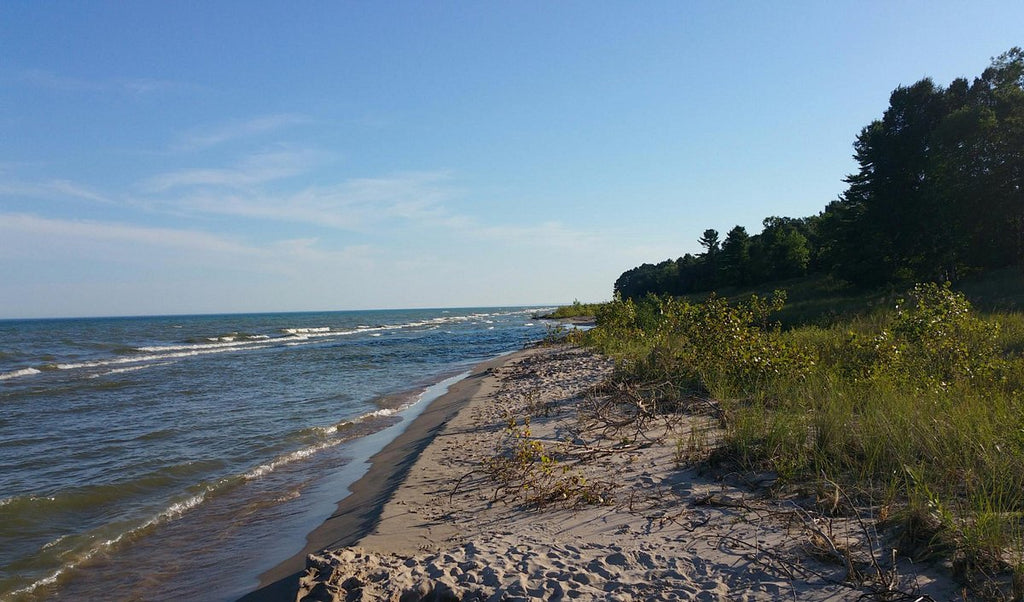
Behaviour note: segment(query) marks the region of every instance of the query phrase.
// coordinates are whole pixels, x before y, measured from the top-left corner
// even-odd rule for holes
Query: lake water
[[[546,335],[546,325],[531,318],[544,308],[474,308],[465,309],[0,321],[0,600],[69,599],[232,600],[256,587],[258,575],[302,549],[307,533],[330,515],[348,485],[364,472],[366,459],[392,438],[423,406],[478,362],[519,348]]]

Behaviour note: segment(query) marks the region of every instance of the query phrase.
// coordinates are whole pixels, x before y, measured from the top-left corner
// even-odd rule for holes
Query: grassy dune
[[[1019,274],[1000,274],[964,285],[962,292],[934,284],[918,285],[909,290],[856,294],[819,279],[785,283],[787,290],[766,295],[734,290],[735,302],[713,295],[702,300],[649,297],[639,302],[617,300],[594,309],[599,327],[570,335],[616,358],[616,378],[645,385],[656,403],[670,406],[697,397],[713,400],[727,436],[712,456],[750,470],[774,470],[789,487],[833,492],[836,513],[845,504],[876,517],[898,553],[917,559],[945,558],[976,595],[993,599],[1024,599],[1024,316],[1019,310],[1024,285]]]

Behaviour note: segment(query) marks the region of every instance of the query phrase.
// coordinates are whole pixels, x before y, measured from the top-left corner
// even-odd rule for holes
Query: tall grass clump
[[[1016,582],[1024,579],[1024,315],[1008,313],[981,316],[963,296],[946,285],[920,284],[893,305],[835,323],[783,330],[769,318],[784,305],[785,294],[749,298],[733,305],[715,295],[700,303],[651,296],[639,302],[615,300],[598,313],[598,327],[586,334],[585,340],[617,358],[620,378],[662,384],[657,390],[713,397],[720,406],[726,432],[721,453],[746,468],[775,470],[785,482],[806,482],[825,477],[864,501],[892,524],[900,552],[918,558],[949,552],[967,580],[1011,567]]]

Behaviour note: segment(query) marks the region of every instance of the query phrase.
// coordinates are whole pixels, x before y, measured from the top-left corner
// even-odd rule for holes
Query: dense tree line
[[[705,252],[655,264],[645,264],[624,272],[615,283],[615,292],[625,297],[640,297],[649,292],[679,295],[727,286],[748,286],[814,273],[830,274],[862,288],[919,281],[953,281],[972,273],[1011,266],[1024,266],[1024,51],[1017,47],[992,60],[991,66],[972,82],[960,77],[944,89],[928,78],[893,91],[883,116],[862,129],[854,144],[858,173],[846,177],[847,190],[817,215],[803,218],[765,217],[761,233],[750,235],[742,226],[733,227],[722,240],[718,231],[708,228],[698,241]]]

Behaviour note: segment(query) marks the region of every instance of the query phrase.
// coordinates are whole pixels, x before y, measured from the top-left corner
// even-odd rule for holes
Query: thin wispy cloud
[[[19,197],[53,199],[65,199],[70,198],[81,199],[103,204],[115,204],[112,199],[100,192],[95,191],[85,185],[68,180],[59,179],[41,182],[0,181],[0,197]]]
[[[114,242],[137,245],[167,247],[181,250],[248,255],[254,254],[254,248],[221,236],[200,231],[141,226],[127,223],[47,218],[25,213],[0,213],[0,232],[26,234],[45,239],[67,241],[84,240]]]
[[[111,84],[125,91],[137,95],[142,95],[198,89],[197,85],[150,78],[139,78],[135,79],[124,79],[114,80]]]
[[[601,244],[600,238],[595,235],[572,229],[559,222],[549,221],[538,224],[524,225],[512,225],[484,226],[477,228],[479,235],[489,240],[502,240],[515,243],[520,245],[547,246],[581,249]]]
[[[230,167],[224,168],[195,168],[178,170],[156,175],[143,182],[140,186],[145,192],[160,193],[177,189],[214,188],[247,189],[254,185],[275,181],[308,172],[322,162],[322,153],[307,149],[280,149],[251,154]]]
[[[580,250],[601,246],[599,236],[582,232],[555,221],[527,224],[486,223],[477,216],[453,211],[450,207],[451,201],[467,193],[455,185],[453,175],[447,170],[398,173],[375,177],[351,178],[333,185],[309,186],[296,190],[273,190],[275,183],[307,172],[322,162],[321,153],[303,149],[284,149],[251,154],[229,168],[195,168],[162,173],[146,180],[137,187],[152,196],[108,195],[67,179],[38,183],[0,182],[0,196],[87,200],[94,203],[146,209],[151,212],[172,214],[184,219],[206,215],[221,215],[268,222],[282,222],[348,231],[369,232],[376,228],[404,228],[422,231],[441,231],[457,240],[507,244],[516,246]],[[127,238],[130,232],[143,232],[139,239],[168,240],[174,230],[162,234],[145,228],[133,229],[124,223],[120,228],[108,224],[102,227],[108,236]],[[81,236],[102,226],[88,222],[60,222],[66,233]],[[308,250],[314,247],[309,238],[303,246]]]
[[[177,211],[187,214],[226,215],[256,220],[286,222],[353,231],[364,231],[376,227],[404,227],[422,231],[441,231],[460,240],[488,243],[499,242],[518,246],[581,250],[595,248],[603,244],[599,236],[578,231],[556,221],[522,224],[485,223],[476,216],[454,211],[450,208],[451,201],[466,193],[456,187],[452,174],[446,170],[398,173],[378,177],[352,178],[334,185],[306,187],[293,192],[267,191],[262,185],[300,172],[302,163],[268,155],[257,161],[251,158],[238,167],[230,169],[189,170],[160,175],[147,182],[151,191],[175,193],[166,200]]]
[[[325,248],[317,238],[296,238],[272,240],[248,241],[200,230],[144,226],[127,223],[90,220],[57,219],[22,213],[0,213],[0,257],[28,256],[33,260],[50,258],[56,261],[66,261],[68,253],[74,253],[77,258],[135,263],[148,266],[174,264],[209,267],[215,266],[237,272],[247,272],[289,277],[322,273],[334,270],[371,270],[380,257],[374,246],[363,244],[350,245],[339,248]]]
[[[91,92],[103,90],[105,86],[98,82],[72,77],[58,75],[52,72],[41,70],[29,70],[22,73],[21,80],[25,83],[37,87],[66,92],[79,92],[86,91]]]
[[[204,149],[237,140],[286,129],[295,126],[311,124],[313,120],[306,116],[293,113],[284,113],[257,117],[246,121],[235,122],[206,128],[196,128],[183,133],[180,138],[173,146],[173,150],[184,151],[190,151]]]
[[[117,78],[101,80],[95,80],[63,75],[45,70],[32,69],[22,73],[20,79],[23,83],[36,87],[62,92],[117,92],[137,96],[174,91],[179,91],[198,88],[194,84],[190,84],[153,78]]]
[[[232,192],[220,189],[226,180],[238,185],[235,179],[255,184],[256,177],[217,173],[195,173],[192,183],[205,178],[207,186],[197,186],[195,190],[169,200],[179,209],[191,213],[227,215],[270,221],[275,220],[348,230],[357,229],[392,220],[421,221],[443,217],[446,213],[442,203],[454,194],[448,185],[448,172],[413,172],[375,178],[354,178],[335,185],[307,187],[293,192],[272,193],[264,191]],[[182,185],[184,178],[178,177],[175,182]]]
[[[521,247],[539,247],[581,251],[600,248],[603,243],[602,238],[595,233],[589,233],[573,229],[560,222],[552,221],[530,224],[486,224],[474,217],[465,215],[449,215],[433,221],[435,226],[457,232],[460,236],[481,241],[500,242]]]

